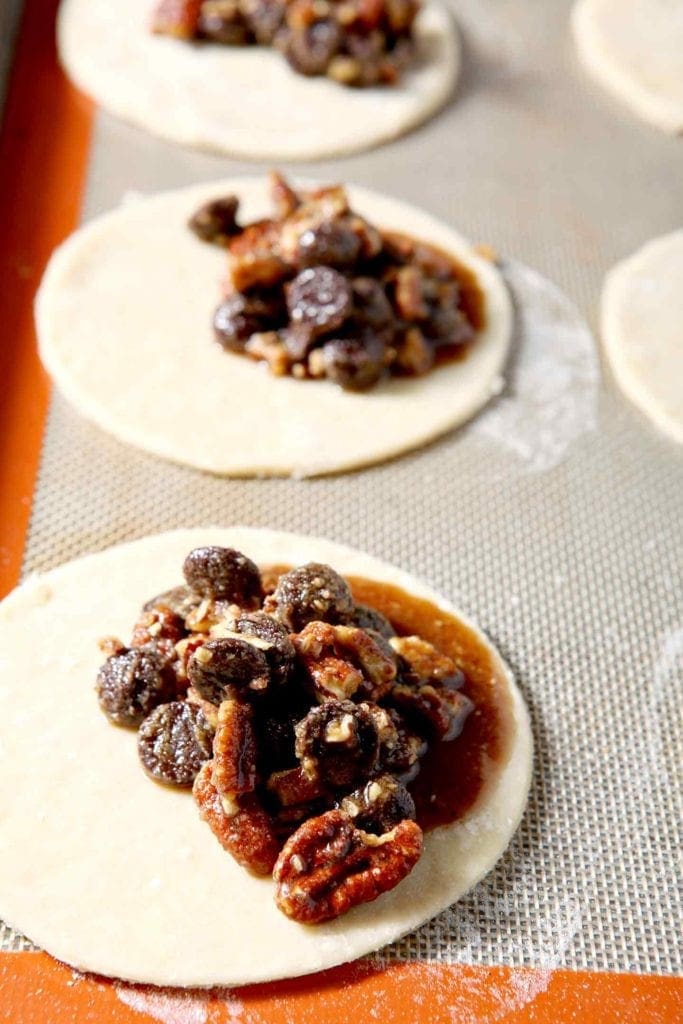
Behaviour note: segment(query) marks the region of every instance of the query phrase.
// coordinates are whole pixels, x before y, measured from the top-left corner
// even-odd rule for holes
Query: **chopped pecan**
[[[354,213],[349,215],[348,222],[350,228],[355,234],[360,244],[362,258],[366,260],[371,260],[380,254],[383,248],[382,236],[378,230],[366,220],[362,217]]]
[[[148,610],[143,610],[134,627],[131,642],[131,647],[137,647],[162,640],[169,640],[175,645],[184,638],[186,632],[184,619],[166,606],[158,605]]]
[[[342,700],[352,697],[363,683],[363,673],[348,660],[335,654],[335,627],[323,622],[314,622],[308,624],[301,633],[294,637],[294,645],[301,663],[310,679],[316,696],[318,700],[338,699]]]
[[[284,219],[290,216],[299,206],[301,201],[296,191],[292,188],[281,174],[275,171],[271,171],[268,177],[268,184],[270,197],[275,207],[276,215],[277,219]]]
[[[236,861],[256,875],[266,876],[271,874],[280,849],[280,844],[271,819],[254,794],[231,797],[220,795],[213,782],[213,762],[207,761],[196,777],[193,789],[193,796],[198,805],[201,818],[207,823],[223,848],[233,856]]]
[[[418,684],[430,683],[458,690],[464,684],[464,675],[452,658],[440,652],[430,643],[415,635],[402,637],[392,637],[388,640],[392,648],[403,660],[403,677],[405,681]]]
[[[277,330],[253,333],[245,345],[244,350],[249,356],[257,360],[263,360],[268,363],[269,369],[274,376],[285,376],[291,367],[291,357]]]
[[[423,287],[423,278],[419,269],[414,265],[407,265],[397,270],[395,284],[395,305],[400,316],[407,321],[411,322],[425,319],[429,312],[424,300]]]
[[[175,646],[176,659],[175,664],[178,679],[180,683],[187,683],[188,679],[187,670],[187,666],[191,657],[196,650],[209,640],[210,637],[204,633],[193,633],[178,642]]]
[[[332,919],[365,902],[369,902],[396,886],[412,869],[422,853],[422,831],[414,821],[406,820],[382,836],[374,836],[357,828],[343,811],[335,809],[307,821],[287,840],[276,862],[273,875],[277,885],[276,904],[291,919],[310,924]]]
[[[379,744],[379,753],[380,759],[388,751],[393,750],[398,741],[398,734],[397,729],[389,709],[380,706],[374,703],[371,702],[363,704],[372,719],[377,732]]]
[[[126,650],[126,645],[117,637],[109,635],[101,638],[98,642],[98,647],[102,654],[107,658],[120,653]]]
[[[238,291],[246,291],[255,286],[271,286],[287,277],[287,266],[279,254],[279,246],[280,226],[273,220],[263,220],[249,225],[237,236],[231,239],[228,244],[228,268],[233,288]]]
[[[145,612],[153,610],[158,607],[166,607],[179,616],[184,620],[194,611],[201,602],[201,598],[193,589],[186,585],[181,585],[160,594],[145,603],[142,610]]]
[[[200,12],[203,0],[161,0],[153,14],[152,25],[152,31],[159,34],[165,34],[180,39],[191,39],[195,37],[198,25]]]
[[[191,686],[187,690],[185,696],[187,703],[194,705],[200,708],[211,727],[215,730],[218,723],[218,707],[214,704],[206,700]]]
[[[232,699],[221,702],[218,711],[216,731],[213,742],[213,782],[220,795],[242,794],[252,792],[255,788],[257,780],[256,762],[257,752],[252,720],[253,712],[251,707]]]
[[[410,327],[403,335],[402,339],[395,345],[396,349],[395,366],[403,372],[409,375],[421,375],[427,372],[433,365],[435,358],[434,347],[425,337],[421,330],[416,327]]]
[[[239,607],[226,600],[215,600],[207,596],[201,600],[186,619],[186,625],[193,633],[206,634],[218,625],[226,621],[233,622],[235,615],[240,611]]]
[[[294,646],[313,686],[316,698],[320,700],[349,698],[361,690],[362,696],[376,701],[387,693],[396,675],[396,662],[383,651],[379,642],[368,633],[358,627],[341,625],[334,626],[323,622],[310,622],[294,639]]]

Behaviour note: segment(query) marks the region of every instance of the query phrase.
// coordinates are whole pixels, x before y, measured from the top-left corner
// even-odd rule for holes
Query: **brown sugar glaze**
[[[460,289],[460,297],[459,306],[475,332],[471,340],[455,344],[443,344],[436,347],[433,369],[454,362],[463,360],[477,340],[477,336],[486,326],[485,296],[474,271],[445,250],[431,243],[421,242],[407,234],[391,231],[381,231],[382,237],[401,243],[421,245],[437,254],[450,265],[453,275],[457,281]]]
[[[459,820],[472,808],[495,776],[507,754],[514,735],[514,723],[507,683],[501,666],[473,630],[457,618],[427,600],[413,596],[397,586],[354,576],[347,578],[356,601],[379,610],[388,618],[399,635],[418,635],[452,658],[463,671],[466,679],[463,692],[475,703],[460,736],[453,741],[432,743],[422,761],[419,774],[409,787],[415,801],[418,822],[425,831]],[[278,577],[290,567],[278,565],[262,570],[265,590],[273,590]]]
[[[461,735],[453,741],[431,744],[416,778],[409,786],[416,804],[418,822],[425,831],[461,819],[475,804],[508,752],[514,728],[510,699],[502,669],[479,637],[466,625],[431,602],[409,594],[397,586],[350,576],[348,580],[356,601],[372,606],[387,616],[399,635],[417,634],[454,659],[467,678],[462,691],[474,702],[474,708],[466,721]]]

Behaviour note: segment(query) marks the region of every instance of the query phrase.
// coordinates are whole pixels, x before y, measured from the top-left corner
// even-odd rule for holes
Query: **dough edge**
[[[602,87],[627,106],[638,116],[652,125],[670,134],[683,133],[683,110],[676,103],[656,94],[640,83],[635,75],[623,66],[622,62],[609,51],[609,42],[604,40],[594,20],[596,0],[576,0],[570,16],[578,54],[589,73]]]
[[[650,259],[665,251],[672,245],[677,246],[683,263],[683,228],[648,241],[635,252],[612,267],[605,277],[601,301],[601,330],[603,346],[616,381],[627,398],[661,431],[683,445],[683,407],[676,417],[660,407],[657,396],[652,394],[651,386],[631,365],[628,351],[624,352],[624,328],[621,320],[624,301],[628,300],[631,280],[638,279],[641,272],[646,270]]]
[[[279,400],[289,402],[300,427],[306,427],[317,442],[300,451],[289,449],[279,431],[266,435],[265,420],[256,455],[254,443],[247,452],[234,443],[234,429],[215,412],[210,424],[214,442],[211,452],[173,434],[173,422],[152,434],[143,417],[131,423],[130,410],[113,411],[108,388],[103,395],[93,395],[88,377],[63,354],[72,325],[60,321],[61,298],[78,295],[80,306],[92,317],[99,298],[80,285],[81,266],[108,230],[122,251],[128,238],[125,228],[128,212],[142,207],[161,222],[170,215],[183,220],[180,244],[186,246],[185,216],[205,200],[232,191],[265,210],[265,179],[240,177],[144,196],[101,215],[76,231],[52,255],[36,297],[36,320],[41,360],[58,387],[76,411],[119,440],[170,461],[226,476],[319,476],[362,468],[421,447],[470,419],[499,391],[512,340],[514,315],[511,298],[498,268],[476,254],[471,245],[450,226],[416,207],[360,186],[347,185],[353,207],[383,226],[405,231],[445,248],[475,272],[485,297],[486,325],[464,360],[439,368],[418,379],[393,379],[362,395],[345,392],[329,382],[302,382],[269,376],[264,367],[223,352],[216,368],[229,388],[231,374],[252,390],[251,399],[268,407]],[[365,428],[359,437],[347,433],[342,440],[336,424],[360,414]],[[405,396],[411,401],[410,412],[398,422],[388,403]],[[219,302],[218,282],[210,279],[203,284],[211,306]],[[207,360],[214,358],[216,348],[208,323],[206,329]],[[332,412],[328,423],[319,423],[322,400]],[[185,387],[184,366],[174,383],[178,390]],[[168,276],[174,271],[172,259],[162,268]],[[175,421],[186,420],[191,411],[187,407]],[[156,273],[143,260],[141,268],[148,273]],[[303,178],[302,187],[320,184]],[[221,431],[228,432],[220,445]]]
[[[135,573],[146,580],[151,566],[168,565],[168,584],[179,577],[179,564],[186,551],[202,542],[236,546],[259,562],[316,560],[329,561],[345,574],[359,574],[397,584],[459,616],[487,643],[511,694],[516,734],[506,763],[480,803],[459,823],[428,834],[424,858],[411,875],[397,889],[338,921],[312,929],[286,921],[273,905],[271,883],[256,882],[269,906],[275,935],[287,932],[287,940],[269,951],[266,935],[235,934],[235,928],[215,928],[220,946],[213,963],[187,969],[182,951],[173,960],[155,960],[155,947],[133,931],[131,920],[122,922],[123,933],[130,937],[129,943],[116,942],[116,929],[110,945],[90,953],[74,933],[64,934],[56,917],[44,908],[28,921],[22,907],[12,905],[16,894],[11,877],[27,866],[26,850],[0,851],[0,909],[11,923],[62,961],[81,969],[144,983],[184,986],[237,985],[307,974],[356,958],[399,938],[456,901],[493,867],[505,850],[520,821],[526,803],[531,776],[532,742],[527,709],[508,669],[477,627],[429,588],[406,573],[382,561],[327,540],[259,529],[210,527],[205,529],[180,530],[135,541],[74,561],[41,576],[30,578],[0,605],[0,638],[9,631],[16,635],[15,615],[27,612],[42,621],[63,586],[87,584],[114,569],[118,570],[108,600],[120,601],[121,569]],[[78,681],[86,710],[85,722],[103,719],[95,701],[89,672]],[[229,859],[202,822],[202,851],[227,867]],[[135,765],[143,791],[161,805],[162,796]],[[172,873],[172,859],[162,840],[160,861]],[[104,721],[104,726],[124,751],[121,732]],[[231,941],[240,966],[225,969],[231,953]],[[149,959],[144,965],[139,962],[140,948]],[[137,603],[149,596],[149,591],[134,596]],[[87,917],[77,907],[79,922]],[[245,874],[237,867],[236,881]],[[160,827],[160,839],[168,838]]]
[[[339,158],[383,145],[409,132],[430,119],[449,101],[457,86],[461,62],[461,44],[454,13],[440,0],[425,0],[425,7],[429,9],[429,29],[438,36],[439,56],[426,70],[432,72],[429,80],[420,68],[413,70],[414,80],[421,84],[418,97],[404,94],[401,112],[386,126],[377,117],[378,90],[367,91],[362,122],[358,131],[356,92],[351,106],[328,91],[328,104],[336,109],[330,121],[335,127],[328,132],[326,120],[316,133],[316,140],[281,132],[283,108],[275,108],[270,122],[263,122],[263,105],[254,103],[254,114],[259,126],[258,139],[239,122],[227,131],[217,122],[199,125],[191,110],[173,110],[159,121],[157,96],[152,113],[141,108],[151,102],[144,89],[135,99],[121,95],[109,84],[96,64],[93,68],[83,56],[83,42],[77,30],[77,19],[83,17],[77,7],[85,0],[62,0],[57,17],[57,40],[60,62],[75,85],[104,109],[136,127],[178,144],[239,159],[271,161],[306,161]],[[251,69],[237,74],[228,67],[230,48],[226,48],[225,75],[226,92],[237,93],[243,103],[259,76]],[[291,93],[293,102],[303,101],[306,95],[298,89],[300,77],[286,68],[287,74],[276,75],[276,91]],[[275,60],[284,64],[284,57],[255,47],[254,61]],[[342,88],[321,79],[303,79],[308,88],[319,86]],[[95,41],[99,48],[111,45],[106,32]],[[178,70],[183,65],[171,56],[167,71]],[[129,4],[148,3],[152,10],[153,0],[123,0]],[[418,22],[418,37],[427,43],[429,32],[420,30]],[[152,77],[145,85],[153,91],[157,84]],[[171,104],[178,97],[169,89],[168,98]],[[188,75],[188,86],[194,91],[193,76]],[[98,5],[108,0],[90,0]],[[96,45],[91,39],[85,48]]]

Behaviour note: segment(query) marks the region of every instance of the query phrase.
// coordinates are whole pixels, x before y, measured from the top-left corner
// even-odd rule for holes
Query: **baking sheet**
[[[123,447],[76,417],[57,396],[52,399],[25,561],[27,573],[140,534],[181,525],[245,523],[321,534],[356,545],[422,576],[479,621],[513,665],[531,708],[537,748],[534,787],[522,827],[506,856],[490,876],[457,906],[380,955],[380,962],[408,959],[658,972],[680,970],[681,886],[675,870],[680,843],[681,702],[683,683],[682,463],[680,450],[656,433],[615,391],[608,373],[594,413],[591,375],[576,384],[573,409],[589,396],[589,414],[554,459],[536,460],[537,449],[526,434],[527,455],[504,444],[505,430],[472,426],[412,455],[370,470],[318,481],[225,481],[162,463]],[[459,0],[454,5],[463,30],[466,68],[457,101],[423,129],[375,152],[324,164],[297,165],[296,172],[329,180],[347,180],[393,193],[449,220],[471,238],[540,270],[559,285],[594,325],[603,271],[648,238],[680,226],[683,142],[647,128],[586,79],[574,55],[568,30],[569,4],[560,0]],[[86,219],[117,204],[124,195],[258,170],[258,166],[178,149],[98,113],[84,208]],[[558,332],[551,369],[566,366],[566,337]],[[23,940],[4,928],[0,948],[25,948]]]

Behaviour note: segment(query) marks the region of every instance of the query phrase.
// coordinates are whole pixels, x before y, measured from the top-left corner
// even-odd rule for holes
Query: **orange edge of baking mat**
[[[681,1019],[682,985],[673,978],[416,963],[379,968],[364,960],[308,978],[213,993],[175,991],[128,985],[81,975],[40,952],[0,953],[0,1020],[28,1024],[92,1021],[101,1024],[141,1024],[142,1020],[182,1024],[331,1024],[341,1020],[474,1024],[533,1022],[540,1024],[593,1024],[598,1015],[603,1024],[668,1024]],[[49,396],[49,384],[38,359],[33,323],[33,297],[51,250],[77,225],[87,164],[93,115],[92,106],[70,86],[57,66],[53,26],[58,0],[27,0],[8,86],[0,148],[0,309],[3,313],[0,358],[0,595],[16,584],[21,566]]]
[[[82,975],[40,953],[7,953],[0,957],[0,1018],[30,1024],[95,1021],[99,1024],[141,1024],[158,1020],[167,1024],[336,1024],[340,1021],[447,1024],[593,1024],[671,1024],[681,1021],[683,1010],[683,983],[674,977],[438,964],[396,964],[382,969],[364,961],[291,982],[214,991],[156,989]]]
[[[93,115],[91,104],[70,86],[58,65],[53,32],[58,0],[26,0],[8,83],[0,145],[0,597],[17,582],[21,567],[49,395],[49,383],[38,359],[33,322],[33,298],[51,251],[77,225],[86,171]]]

